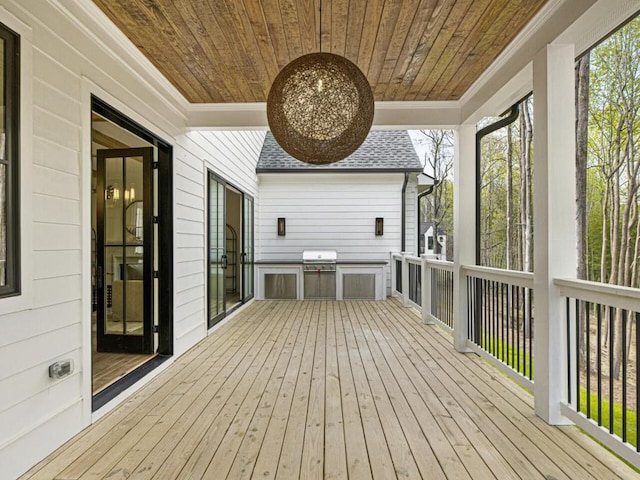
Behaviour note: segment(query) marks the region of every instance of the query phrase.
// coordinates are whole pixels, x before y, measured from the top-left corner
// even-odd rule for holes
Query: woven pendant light
[[[355,151],[366,138],[371,127],[374,113],[374,99],[368,80],[355,64],[342,56],[321,52],[304,55],[292,61],[281,70],[272,84],[267,101],[267,114],[269,126],[274,137],[281,147],[294,158],[310,164],[329,164],[343,159]]]

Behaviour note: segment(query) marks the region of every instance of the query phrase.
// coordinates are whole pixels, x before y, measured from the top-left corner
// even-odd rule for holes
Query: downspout
[[[409,176],[409,172],[404,172],[404,180],[402,188],[401,219],[401,252],[404,252],[406,247],[406,234],[405,230],[406,226],[406,189],[408,182]]]
[[[481,250],[480,246],[481,234],[480,227],[481,213],[480,209],[481,195],[481,142],[483,137],[495,131],[508,125],[513,122],[518,118],[520,111],[520,101],[512,106],[509,115],[483,128],[476,133],[475,157],[476,169],[475,173],[476,177],[476,202],[475,206],[476,210],[475,220],[476,236],[476,265],[480,265],[480,258]]]

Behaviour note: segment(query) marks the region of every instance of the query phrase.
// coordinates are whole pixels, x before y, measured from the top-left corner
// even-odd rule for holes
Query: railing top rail
[[[407,255],[405,257],[408,263],[416,264],[420,265],[421,263],[421,259],[418,257]]]
[[[433,267],[443,270],[449,271],[453,272],[454,268],[454,263],[449,261],[440,260],[432,259],[426,259],[426,263]]]
[[[553,279],[554,284],[559,287],[561,296],[568,297],[608,306],[622,308],[640,313],[640,289],[577,279]]]
[[[465,275],[488,280],[497,281],[527,288],[533,288],[534,284],[534,275],[530,272],[515,271],[474,265],[466,265],[462,267],[462,269]]]

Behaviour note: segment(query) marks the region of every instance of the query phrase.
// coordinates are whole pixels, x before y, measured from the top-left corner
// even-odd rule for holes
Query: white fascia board
[[[435,178],[430,175],[423,172],[423,173],[418,174],[417,179],[418,182],[418,186],[433,186],[435,183]]]
[[[512,77],[510,81],[503,85],[477,109],[461,121],[462,124],[476,124],[485,117],[502,115],[506,111],[514,104],[533,91],[532,64],[530,61],[522,70]]]
[[[420,102],[398,102],[376,102],[372,129],[412,129],[435,128],[451,128],[460,122],[460,109],[458,101]],[[188,107],[189,122],[187,127],[192,130],[268,129],[268,124],[266,112],[266,103],[211,104],[193,104]]]
[[[525,70],[537,53],[546,45],[554,41],[578,19],[595,4],[597,0],[550,0],[538,13],[534,18],[489,67],[461,98],[461,113],[462,123],[472,123],[485,116],[497,115],[503,112],[505,105],[498,103],[493,104],[490,100],[496,97],[496,93]],[[524,87],[532,85],[530,78],[519,87],[512,84],[511,89],[515,91],[522,91]],[[600,0],[600,3],[606,3],[611,0]]]
[[[640,0],[600,0],[594,5],[575,22],[560,35],[553,43],[558,44],[574,44],[576,56],[578,57],[605,38],[615,29],[640,11]]]
[[[190,104],[188,108],[188,118],[187,129],[192,130],[264,130],[268,128],[265,102],[257,102],[253,103],[216,103]]]
[[[387,102],[376,102],[373,124],[373,128],[380,129],[430,129],[443,129],[452,128],[460,123],[460,103],[456,101],[414,101],[410,102],[400,101],[391,101]]]

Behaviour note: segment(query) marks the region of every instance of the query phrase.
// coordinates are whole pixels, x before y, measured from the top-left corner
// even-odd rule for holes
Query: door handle
[[[246,264],[247,256],[247,255],[244,251],[241,255],[241,262],[242,264]]]
[[[222,268],[222,269],[226,269],[228,266],[228,258],[226,254],[225,254],[221,256]]]

